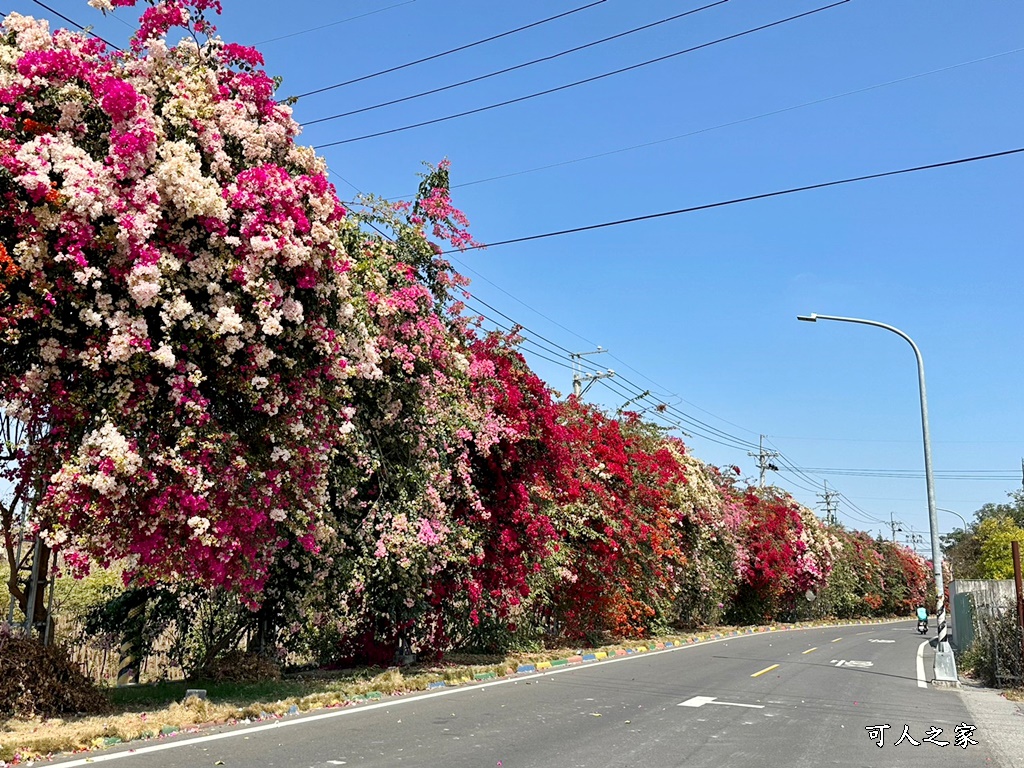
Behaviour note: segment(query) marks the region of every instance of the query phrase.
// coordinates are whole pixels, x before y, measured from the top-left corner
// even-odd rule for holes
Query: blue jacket
[[[920,607],[917,610],[917,614],[918,620],[922,621],[926,621],[928,618],[928,613],[926,608]]]

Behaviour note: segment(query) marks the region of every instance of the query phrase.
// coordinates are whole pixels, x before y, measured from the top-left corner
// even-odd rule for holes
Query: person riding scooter
[[[917,626],[917,630],[922,634],[926,634],[928,631],[928,610],[922,605],[917,608],[917,617],[918,621]]]

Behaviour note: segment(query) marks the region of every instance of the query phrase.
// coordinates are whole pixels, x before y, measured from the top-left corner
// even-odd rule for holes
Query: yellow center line
[[[840,641],[843,638],[839,637],[841,638],[836,638],[830,642],[832,642],[832,643]]]
[[[775,669],[779,667],[779,664],[774,664],[751,675],[751,677],[757,677]]]
[[[806,650],[801,653],[805,655],[818,649],[816,648],[818,647],[813,647],[811,648]]]

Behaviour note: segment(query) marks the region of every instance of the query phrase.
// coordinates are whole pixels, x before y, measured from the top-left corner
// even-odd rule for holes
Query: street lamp
[[[964,526],[963,530],[967,533],[969,529],[969,525],[964,517],[958,513],[952,510],[943,508],[936,508],[937,510],[953,514],[959,518],[963,522]]]
[[[868,325],[882,328],[898,335],[909,343],[915,354],[918,372],[926,481],[932,555],[937,601],[938,633],[934,668],[936,681],[959,684],[954,656],[947,639],[945,600],[941,556],[939,545],[937,511],[935,504],[934,481],[932,468],[924,366],[920,351],[915,342],[905,333],[891,325],[871,320],[834,316],[812,314],[808,316],[798,316],[798,320],[809,322],[826,320]]]

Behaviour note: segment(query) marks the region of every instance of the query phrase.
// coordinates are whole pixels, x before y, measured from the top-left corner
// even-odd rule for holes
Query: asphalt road
[[[910,622],[890,624],[824,628],[732,637],[714,642],[627,657],[502,681],[432,692],[254,726],[212,731],[207,735],[138,746],[134,751],[106,752],[55,764],[66,768],[115,760],[119,768],[194,768],[204,766],[290,768],[440,766],[447,768],[554,768],[788,766],[1001,766],[989,734],[976,726],[965,749],[956,743],[958,726],[975,726],[959,692],[927,686],[932,667],[932,650]]]

